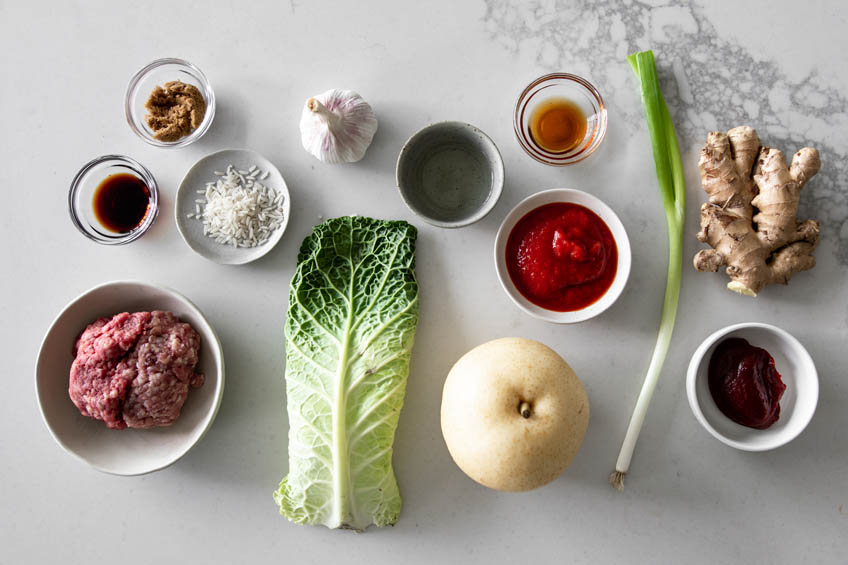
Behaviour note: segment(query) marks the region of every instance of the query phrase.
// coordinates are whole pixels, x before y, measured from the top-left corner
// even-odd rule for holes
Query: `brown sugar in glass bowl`
[[[170,142],[176,141],[190,134],[200,126],[206,111],[206,104],[201,92],[193,85],[176,80],[167,82],[162,86],[156,85],[144,106],[148,111],[145,120],[149,128],[154,132],[153,137],[159,141]]]
[[[137,72],[129,82],[125,99],[125,114],[131,129],[145,142],[158,147],[182,147],[194,142],[205,134],[213,120],[216,106],[214,93],[210,84],[201,70],[190,62],[179,59],[170,58],[155,60]],[[201,99],[205,109],[201,111]],[[149,122],[147,117],[152,117],[153,121]]]

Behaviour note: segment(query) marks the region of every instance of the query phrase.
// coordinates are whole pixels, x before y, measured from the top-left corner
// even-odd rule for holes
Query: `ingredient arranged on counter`
[[[564,166],[579,162],[590,156],[602,144],[607,128],[607,110],[601,94],[588,80],[570,73],[551,73],[535,79],[521,93],[515,107],[513,119],[513,128],[520,145],[525,152],[536,160],[547,165]]]
[[[751,322],[733,324],[716,331],[704,339],[691,356],[686,375],[686,390],[689,405],[695,418],[709,434],[729,447],[748,452],[760,452],[776,449],[792,441],[802,433],[814,416],[819,398],[819,377],[814,361],[804,346],[787,331],[769,324]],[[781,376],[777,370],[787,371]]]
[[[95,189],[92,202],[93,210],[96,219],[107,230],[118,233],[126,233],[140,226],[144,221],[149,209],[151,193],[148,187],[142,179],[131,173],[118,173],[107,176]]]
[[[566,469],[581,446],[589,421],[589,403],[584,387],[569,365],[555,352],[540,342],[521,338],[502,338],[485,343],[471,350],[458,360],[449,373],[444,384],[441,408],[441,425],[444,438],[451,455],[462,471],[482,485],[501,491],[526,491],[550,483]]]
[[[236,169],[231,163],[224,172],[214,171],[220,178],[213,182],[208,182],[205,188],[196,191],[204,197],[196,199],[195,212],[187,215],[189,219],[195,218],[203,222],[205,235],[222,244],[238,247],[256,247],[264,244],[283,223],[284,219],[283,211],[284,195],[259,182],[268,176],[268,172],[263,173],[255,164],[246,169]]]
[[[70,218],[75,227],[85,236],[99,244],[110,245],[120,245],[129,243],[141,237],[153,224],[159,213],[159,194],[157,182],[148,169],[134,159],[120,155],[103,155],[88,162],[79,170],[71,183],[68,195]]]
[[[636,403],[615,467],[609,478],[610,485],[622,491],[624,478],[629,468],[635,446],[668,351],[675,323],[682,276],[683,229],[685,217],[685,180],[679,147],[673,123],[659,85],[653,51],[643,51],[626,58],[639,79],[643,106],[648,126],[658,182],[668,228],[669,253],[666,289],[657,340],[643,385]]]
[[[719,409],[730,419],[744,426],[759,429],[766,429],[779,419],[780,411],[780,400],[786,388],[776,367],[773,357],[764,349],[751,345],[747,340],[740,338],[729,338],[721,342],[714,351],[709,361],[708,379],[710,392]]]
[[[586,207],[574,203],[560,202],[543,205],[526,214],[510,232],[506,248],[506,261],[510,277],[521,294],[536,305],[555,311],[572,311],[582,309],[597,301],[611,286],[617,272],[617,247],[610,229],[599,216]]]
[[[402,221],[386,221],[357,216],[332,219],[316,226],[300,247],[297,269],[291,282],[286,326],[286,391],[289,426],[289,472],[273,495],[283,515],[295,523],[361,530],[370,525],[384,526],[396,523],[401,509],[401,498],[392,467],[392,443],[405,392],[411,351],[418,318],[418,285],[414,271],[416,227]]]
[[[170,425],[178,418],[190,388],[202,386],[205,377],[194,372],[200,346],[200,337],[190,324],[180,322],[173,313],[162,311],[121,313],[109,318],[100,318],[85,328],[74,346],[75,356],[70,372],[69,389],[70,398],[83,415],[104,421],[107,427],[114,429],[145,428]]]
[[[631,247],[625,228],[616,213],[600,199],[586,192],[574,189],[547,189],[533,194],[516,204],[503,219],[494,240],[494,260],[496,273],[502,288],[515,305],[531,316],[553,323],[570,324],[586,321],[605,312],[617,301],[627,284],[631,266]],[[608,268],[612,280],[588,306],[573,310],[554,310],[550,307],[563,308],[557,303],[557,298],[583,298],[584,288],[596,284],[591,280]],[[546,229],[543,221],[534,226],[534,215],[539,211],[555,210],[563,204],[575,204],[564,208],[569,211],[563,216],[555,212],[550,217],[556,221]],[[585,230],[589,219],[597,216],[601,226],[612,235],[612,245],[606,246],[598,238],[597,230]],[[549,307],[540,306],[539,299],[532,300],[526,295],[528,291],[519,288],[518,284],[524,284],[542,294],[552,290],[553,294],[546,299]],[[570,225],[561,221],[572,213],[578,213],[579,225]],[[599,253],[605,248],[607,265],[603,265],[599,255],[592,257],[591,252]],[[591,212],[592,216],[585,215],[580,211],[585,209]],[[512,236],[512,252],[509,244]]]
[[[492,140],[477,127],[463,122],[446,121],[429,125],[416,132],[404,145],[398,158],[396,173],[397,184],[402,198],[409,208],[429,223],[444,228],[456,228],[468,225],[485,217],[497,202],[502,192],[504,179],[504,166],[499,150]]]
[[[206,103],[201,92],[193,85],[176,80],[154,88],[145,104],[148,113],[145,118],[147,124],[153,132],[154,139],[165,142],[176,141],[186,136],[199,127],[203,120],[206,110]]]
[[[531,138],[541,149],[554,153],[561,153],[572,149],[584,140],[587,130],[587,120],[586,116],[579,106],[572,100],[560,97],[553,97],[542,101],[534,108],[530,116],[530,125],[529,129]]]
[[[332,89],[307,100],[301,117],[300,126],[303,147],[310,153],[321,161],[328,163],[356,162],[362,159],[373,138],[378,126],[377,118],[370,105],[361,98],[357,93],[350,90],[342,90]]]
[[[709,244],[714,249],[698,251],[693,260],[696,270],[714,272],[724,265],[730,280],[726,288],[741,294],[755,296],[768,284],[777,283],[786,284],[795,273],[813,268],[815,264],[813,253],[818,241],[819,225],[815,220],[798,221],[797,213],[801,190],[808,180],[818,172],[821,166],[818,151],[807,146],[796,153],[789,168],[781,151],[762,145],[755,130],[745,125],[726,132],[710,132],[700,155],[699,164],[702,185],[710,200],[701,206],[701,230],[697,236],[699,241]]]

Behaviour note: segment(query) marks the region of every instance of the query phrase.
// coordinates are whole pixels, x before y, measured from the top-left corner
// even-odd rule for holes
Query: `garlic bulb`
[[[300,125],[303,147],[321,161],[329,163],[354,162],[359,161],[364,155],[377,129],[378,123],[372,108],[354,91],[332,89],[307,100],[301,119]]]

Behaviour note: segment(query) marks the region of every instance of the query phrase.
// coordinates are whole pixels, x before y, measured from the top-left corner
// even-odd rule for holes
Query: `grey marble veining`
[[[848,97],[826,83],[818,72],[810,70],[800,81],[789,77],[778,62],[766,59],[719,35],[699,4],[691,1],[643,2],[636,0],[613,0],[600,2],[487,0],[484,22],[492,40],[511,53],[529,49],[539,66],[554,71],[568,70],[592,79],[610,103],[616,105],[630,128],[635,129],[642,125],[641,109],[633,104],[634,83],[624,76],[629,70],[621,64],[627,53],[648,47],[654,50],[664,93],[683,147],[699,147],[710,130],[726,130],[741,124],[756,128],[764,144],[782,150],[788,159],[800,148],[808,145],[818,148],[824,166],[803,192],[799,217],[820,219],[823,237],[835,240],[834,251],[840,264],[848,267],[848,191],[846,187],[848,135]]]

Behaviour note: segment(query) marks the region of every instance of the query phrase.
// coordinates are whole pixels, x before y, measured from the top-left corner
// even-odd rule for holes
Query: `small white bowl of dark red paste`
[[[631,267],[631,253],[629,241],[623,225],[615,213],[604,202],[592,195],[575,189],[551,189],[534,194],[521,202],[507,215],[500,228],[495,241],[495,265],[501,283],[508,296],[524,311],[538,318],[555,323],[577,323],[599,315],[615,302],[625,287]]]
[[[745,323],[729,326],[717,331],[704,340],[692,356],[687,373],[687,396],[694,415],[709,433],[727,445],[744,451],[766,451],[782,446],[798,436],[805,428],[814,414],[818,399],[818,377],[812,358],[800,342],[786,331],[771,325],[759,323]]]
[[[179,459],[200,440],[215,418],[223,394],[224,370],[222,350],[214,330],[200,311],[186,298],[173,290],[153,284],[130,281],[118,281],[97,286],[70,302],[52,323],[42,343],[36,366],[36,391],[43,418],[54,439],[67,451],[98,470],[119,475],[138,475],[164,468]]]

